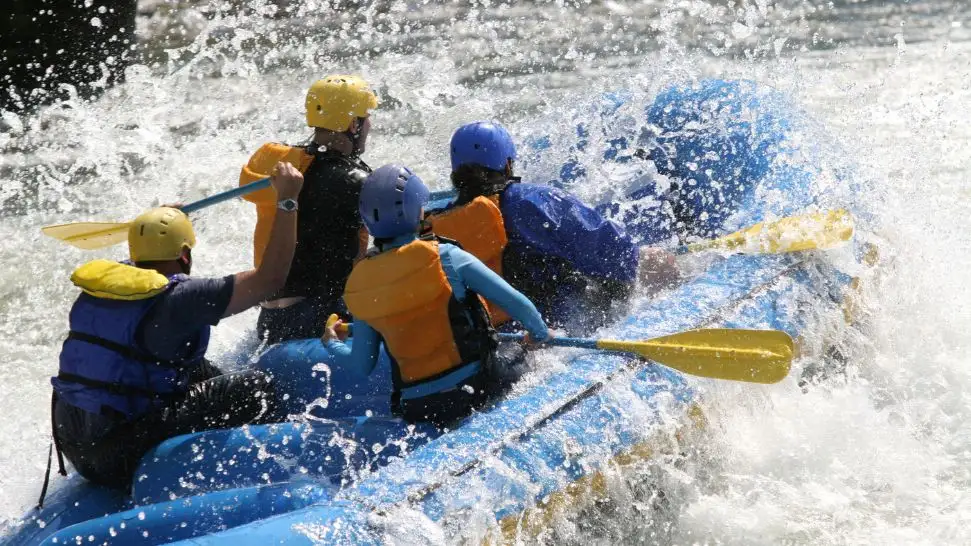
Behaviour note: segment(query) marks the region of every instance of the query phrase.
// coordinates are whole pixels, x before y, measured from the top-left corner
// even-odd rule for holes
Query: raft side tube
[[[122,512],[83,522],[61,530],[47,538],[42,545],[50,546],[80,543],[107,544],[156,545],[215,532],[300,509],[328,500],[331,490],[321,485],[307,482],[300,484],[280,484],[214,492],[203,495],[142,506]]]
[[[412,450],[439,434],[434,427],[426,424],[412,425],[399,419],[362,417],[331,422],[291,423],[240,427],[235,429],[208,431],[175,437],[164,442],[143,457],[133,489],[133,498],[143,505],[219,490],[311,479],[324,485],[337,486],[354,480],[363,472],[371,471]]]

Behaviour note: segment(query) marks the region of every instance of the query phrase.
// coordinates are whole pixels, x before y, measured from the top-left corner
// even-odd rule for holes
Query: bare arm
[[[366,257],[369,243],[369,239],[370,235],[366,227],[362,225],[359,231],[359,248],[358,253],[354,260],[355,264],[360,261]]]
[[[672,286],[681,280],[681,274],[674,254],[663,249],[644,246],[639,249],[638,276],[642,289],[650,293],[654,293],[662,289]]]
[[[233,294],[224,315],[226,317],[239,313],[256,305],[283,287],[286,281],[295,251],[298,213],[277,210],[273,222],[268,243],[261,264],[255,269],[235,274]],[[279,200],[296,199],[299,195],[303,182],[303,176],[291,163],[282,162],[277,164],[271,177],[271,182]]]

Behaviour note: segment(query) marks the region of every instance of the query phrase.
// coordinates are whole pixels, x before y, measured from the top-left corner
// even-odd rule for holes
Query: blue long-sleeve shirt
[[[585,275],[624,282],[632,282],[636,279],[639,253],[637,246],[621,225],[604,217],[572,195],[552,186],[516,182],[507,186],[500,203],[509,243],[506,251],[522,248],[545,255],[555,256],[564,260],[577,272]]]
[[[550,336],[546,325],[533,303],[475,257],[452,244],[438,244],[444,272],[456,299],[463,302],[469,289],[497,305],[522,324],[533,339],[544,340]],[[363,321],[356,321],[353,325],[354,342],[352,348],[337,340],[327,341],[326,348],[334,355],[336,365],[356,370],[363,376],[370,375],[378,361],[380,336],[370,325]],[[415,240],[415,235],[407,235],[394,240],[387,247],[394,248],[402,246]]]

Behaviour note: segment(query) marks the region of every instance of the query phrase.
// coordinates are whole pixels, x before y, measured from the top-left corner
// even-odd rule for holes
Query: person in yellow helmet
[[[267,170],[280,159],[290,161],[303,172],[306,182],[300,196],[302,211],[299,222],[297,249],[290,275],[284,287],[263,304],[257,324],[258,335],[271,344],[292,339],[320,337],[323,318],[332,313],[346,314],[341,298],[343,287],[356,259],[362,257],[367,245],[367,233],[356,211],[361,185],[371,170],[359,157],[365,150],[370,127],[370,111],[377,107],[377,98],[366,81],[356,76],[332,75],[315,82],[308,91],[305,104],[307,125],[315,130],[311,140],[298,146],[270,143],[263,145],[241,170],[240,186],[265,178]],[[263,261],[269,227],[276,212],[274,205],[276,199],[271,190],[263,190],[244,197],[257,205],[257,223],[254,235],[254,258],[257,265]]]
[[[132,221],[128,236],[130,264],[98,259],[83,265],[72,274],[71,281],[82,290],[70,312],[70,330],[61,350],[58,374],[52,378],[53,393],[52,428],[61,471],[64,475],[62,454],[70,460],[81,475],[91,481],[108,487],[128,488],[142,454],[169,437],[207,429],[232,427],[273,417],[273,401],[267,377],[257,370],[224,375],[205,360],[210,328],[222,319],[253,307],[284,285],[296,245],[298,196],[304,180],[300,172],[290,163],[281,163],[272,170],[271,185],[280,200],[262,262],[257,268],[219,278],[189,278],[196,239],[189,217],[176,208],[163,207],[150,210]]]

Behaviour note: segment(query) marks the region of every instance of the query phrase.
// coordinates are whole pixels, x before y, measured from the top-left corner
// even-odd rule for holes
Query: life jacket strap
[[[138,351],[132,348],[112,341],[104,338],[71,330],[68,335],[66,341],[72,340],[97,345],[115,352],[127,358],[141,362],[153,364],[164,367],[178,368],[184,366],[184,361],[159,359],[150,355]]]
[[[88,387],[104,390],[114,395],[129,396],[138,396],[150,398],[150,399],[161,398],[163,394],[138,387],[97,380],[73,374],[63,372],[59,372],[57,378],[63,381],[79,384]]]

